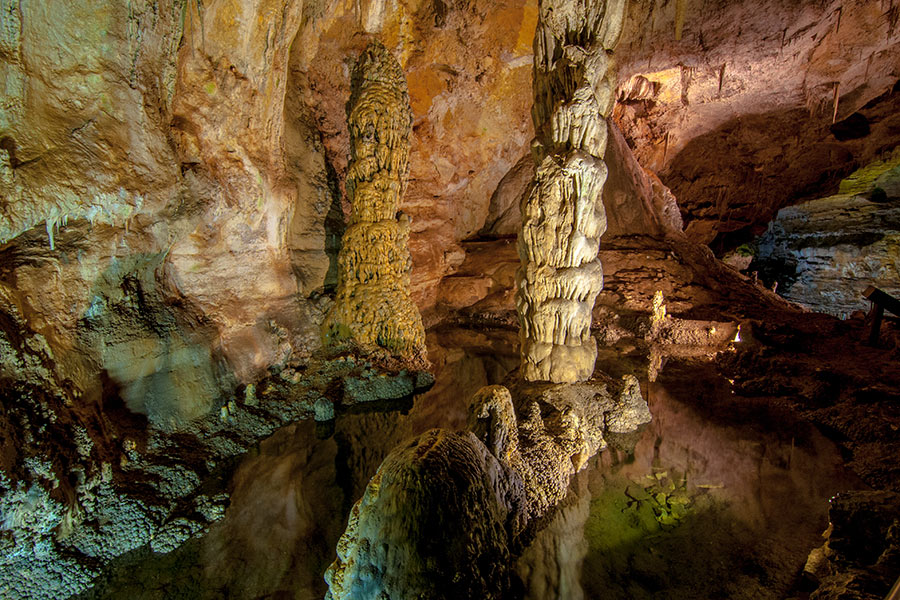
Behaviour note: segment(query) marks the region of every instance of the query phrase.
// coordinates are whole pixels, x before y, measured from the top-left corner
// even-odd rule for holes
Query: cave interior
[[[900,4],[895,0],[132,0],[126,2],[0,1],[0,598],[24,599],[634,599],[879,600],[900,598]]]

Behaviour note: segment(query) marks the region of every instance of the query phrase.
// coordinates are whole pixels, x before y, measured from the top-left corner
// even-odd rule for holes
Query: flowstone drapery
[[[592,376],[597,353],[596,344],[590,332],[592,308],[603,283],[602,268],[598,255],[600,237],[606,229],[606,217],[601,195],[608,171],[603,160],[607,139],[607,121],[615,101],[615,77],[610,56],[622,30],[625,0],[591,2],[564,0],[541,0],[534,44],[534,104],[532,113],[536,134],[532,149],[537,168],[531,191],[522,198],[521,211],[523,220],[518,245],[522,265],[517,274],[517,308],[519,315],[523,378],[529,381],[573,382],[586,380]]]
[[[408,359],[424,353],[425,335],[421,317],[409,294],[411,261],[408,246],[410,226],[408,217],[398,213],[400,199],[406,185],[411,125],[411,113],[407,85],[402,69],[391,53],[379,42],[372,42],[361,55],[352,76],[352,90],[348,108],[348,124],[351,141],[351,153],[346,185],[352,208],[349,225],[343,236],[338,260],[339,276],[335,302],[323,326],[326,341],[353,339],[362,345],[377,345]]]

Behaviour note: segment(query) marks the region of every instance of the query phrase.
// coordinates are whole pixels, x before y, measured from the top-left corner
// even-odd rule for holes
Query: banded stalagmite
[[[606,216],[601,196],[608,172],[604,160],[607,138],[607,119],[614,105],[616,83],[611,55],[622,30],[626,0],[540,0],[538,25],[535,33],[533,79],[534,102],[532,114],[536,135],[531,148],[536,164],[535,180],[521,202],[522,222],[518,243],[521,266],[517,274],[517,308],[519,315],[523,378],[530,381],[575,382],[591,378],[598,350],[590,331],[592,308],[603,284],[602,267],[598,256],[600,236],[606,231]]]
[[[369,44],[358,60],[352,75],[348,117],[351,151],[345,187],[352,206],[349,224],[344,234],[338,260],[338,282],[334,304],[323,325],[326,343],[351,339],[363,345],[376,345],[406,359],[425,355],[425,333],[420,313],[410,297],[411,260],[408,248],[410,225],[408,217],[399,212],[399,203],[406,185],[412,118],[406,80],[397,59],[379,42]]]

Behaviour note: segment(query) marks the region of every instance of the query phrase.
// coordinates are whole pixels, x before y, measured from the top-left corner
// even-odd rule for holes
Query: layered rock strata
[[[582,468],[587,459],[606,447],[605,434],[633,431],[651,418],[635,377],[628,377],[622,382],[594,381],[572,385],[546,384],[521,384],[511,393],[505,386],[484,386],[473,398],[467,432],[433,429],[395,448],[386,458],[351,511],[346,531],[337,544],[337,558],[326,573],[329,600],[359,597],[422,598],[509,598],[513,561],[545,518],[566,495],[571,477]]]
[[[522,375],[529,381],[573,382],[587,380],[593,373],[597,350],[590,332],[592,307],[602,285],[602,266],[598,258],[599,240],[606,229],[606,216],[601,197],[608,170],[603,160],[607,141],[607,122],[615,100],[615,79],[610,58],[621,31],[625,4],[623,0],[587,4],[548,0],[541,3],[534,45],[534,104],[532,112],[536,135],[532,150],[537,167],[532,187],[521,203],[522,223],[519,239],[519,253],[522,265],[517,275],[522,365]]]
[[[339,274],[335,302],[323,326],[326,341],[333,341],[351,338],[362,344],[380,346],[409,359],[424,352],[425,336],[421,317],[409,294],[411,262],[408,247],[410,220],[398,211],[408,172],[411,113],[406,81],[399,63],[380,42],[372,42],[362,54],[353,73],[352,92],[348,108],[348,123],[351,139],[351,160],[347,173],[346,188],[352,207],[349,226],[344,234],[338,260]]]
[[[873,285],[894,296],[900,295],[900,167],[900,148],[884,160],[874,162],[859,170],[842,182],[838,194],[809,201],[781,209],[764,234],[756,243],[757,253],[748,269],[758,272],[763,281],[784,297],[815,311],[846,318],[855,310],[868,310],[868,301],[861,295],[868,285]]]

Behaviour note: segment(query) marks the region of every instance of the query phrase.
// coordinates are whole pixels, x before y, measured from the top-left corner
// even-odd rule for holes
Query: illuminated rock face
[[[408,168],[411,115],[406,81],[399,64],[380,42],[372,42],[360,57],[353,75],[353,87],[348,110],[348,123],[351,139],[351,160],[348,170],[346,185],[352,208],[349,226],[344,234],[338,260],[339,276],[335,303],[323,326],[326,340],[354,339],[363,345],[378,345],[396,354],[409,358],[424,353],[425,336],[421,317],[409,294],[411,262],[408,246],[410,223],[405,215],[398,215],[399,204],[405,185]]]
[[[857,310],[867,311],[870,303],[860,293],[869,285],[873,285],[892,295],[900,294],[900,181],[900,150],[896,149],[886,160],[874,162],[860,169],[842,182],[838,194],[809,201],[781,209],[757,243],[758,253],[749,269],[758,272],[767,286],[776,285],[779,294],[814,311],[845,317]]]
[[[533,187],[521,202],[522,224],[518,244],[522,266],[517,276],[522,364],[522,375],[529,381],[573,382],[586,380],[593,374],[597,344],[590,334],[591,314],[596,296],[602,288],[602,267],[598,258],[599,240],[606,229],[606,217],[601,197],[608,170],[603,160],[607,141],[607,118],[614,104],[615,83],[610,54],[620,36],[625,0],[591,3],[549,0],[542,2],[534,45],[534,105],[532,113],[536,134],[532,149],[537,166]]]

